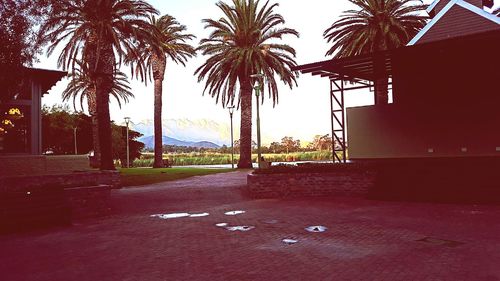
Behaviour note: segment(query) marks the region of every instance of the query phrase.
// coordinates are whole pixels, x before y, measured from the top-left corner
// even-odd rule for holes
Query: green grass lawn
[[[149,168],[131,168],[127,169],[119,169],[121,176],[121,182],[123,187],[130,186],[136,186],[175,180],[182,179],[194,176],[198,176],[212,174],[228,172],[233,171],[232,169],[214,169],[192,168],[161,168],[157,169]]]

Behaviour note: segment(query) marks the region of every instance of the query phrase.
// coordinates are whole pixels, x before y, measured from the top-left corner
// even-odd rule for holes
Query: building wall
[[[348,109],[349,159],[401,158],[428,157],[473,156],[500,156],[500,131],[499,127],[500,121],[500,112],[486,109],[481,109],[459,112],[450,106],[443,106],[433,112],[429,111],[424,107],[409,107],[402,105],[392,104],[385,106],[352,108]]]
[[[347,109],[347,122],[349,145],[349,159],[358,159],[476,156],[500,156],[500,94],[497,83],[500,72],[499,68],[500,58],[491,55],[499,44],[487,46],[471,43],[460,48],[446,49],[438,49],[416,53],[401,53],[393,58],[394,71],[393,84],[394,104],[351,108]]]

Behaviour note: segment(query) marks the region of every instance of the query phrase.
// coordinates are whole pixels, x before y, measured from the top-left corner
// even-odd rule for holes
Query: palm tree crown
[[[360,8],[359,10],[349,10],[344,12],[341,19],[333,23],[324,33],[324,37],[333,44],[326,54],[338,57],[344,57],[375,52],[399,47],[408,43],[425,25],[428,18],[422,15],[427,6],[416,0],[348,0],[352,3]]]
[[[80,106],[83,111],[83,103],[84,99],[95,101],[96,87],[96,83],[88,75],[86,69],[81,62],[78,62],[79,67],[67,76],[70,80],[70,81],[65,89],[62,93],[62,97],[63,101],[73,100],[73,106],[76,111],[76,101],[79,96]],[[129,99],[134,97],[126,74],[120,71],[116,70],[114,74],[113,86],[110,95],[114,97],[121,109],[121,102],[129,103]],[[96,109],[91,107],[89,102],[89,112],[90,112]]]
[[[58,59],[58,65],[64,69],[74,68],[76,62],[91,53],[96,55],[95,61],[99,61],[99,57],[105,45],[111,45],[120,63],[123,58],[139,54],[136,42],[146,39],[149,34],[150,25],[145,20],[149,15],[159,13],[154,7],[142,0],[62,0],[54,2],[50,16],[41,29],[41,43],[51,42],[46,52],[49,57],[60,43],[66,42],[65,46],[62,50]]]
[[[145,62],[145,69],[139,69],[142,65],[138,64],[136,70],[136,74],[147,73],[149,79],[163,79],[164,70],[157,69],[157,60],[165,61],[169,57],[173,62],[185,65],[188,59],[196,55],[196,49],[186,42],[195,38],[195,35],[184,33],[186,30],[186,26],[182,25],[173,17],[169,15],[165,15],[157,19],[153,14],[149,19],[149,21],[151,28],[150,32],[151,36],[149,40],[142,42],[141,50],[142,50],[140,58]]]
[[[237,81],[242,88],[244,83],[250,83],[250,75],[261,72],[268,80],[268,88],[274,104],[278,102],[278,88],[274,77],[276,73],[283,82],[291,87],[296,83],[295,74],[289,69],[296,65],[294,58],[296,54],[294,49],[288,45],[275,42],[286,35],[293,35],[298,37],[298,32],[293,29],[277,27],[285,22],[282,16],[272,11],[278,4],[269,5],[268,1],[259,9],[260,0],[233,0],[233,6],[219,1],[217,5],[226,16],[218,20],[204,19],[205,27],[213,29],[209,37],[200,41],[200,49],[203,55],[210,56],[204,64],[196,70],[195,74],[198,74],[198,80],[207,79],[205,89],[209,89],[209,94],[218,100],[222,93],[222,105],[228,105],[234,101]]]

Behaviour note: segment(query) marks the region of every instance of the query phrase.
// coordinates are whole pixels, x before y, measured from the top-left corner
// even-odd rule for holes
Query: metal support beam
[[[344,163],[347,161],[347,157],[346,153],[347,149],[346,144],[345,111],[344,96],[344,79],[342,78],[339,80],[330,80],[330,93],[331,115],[332,141],[333,162]],[[338,83],[340,80],[340,84]]]

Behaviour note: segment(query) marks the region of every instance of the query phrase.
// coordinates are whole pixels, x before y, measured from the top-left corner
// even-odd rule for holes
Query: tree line
[[[296,152],[325,151],[332,151],[332,139],[329,134],[325,135],[316,135],[311,142],[309,142],[307,146],[301,146],[301,141],[292,137],[286,136],[281,139],[281,141],[271,142],[269,146],[261,145],[261,152],[267,154],[271,153],[276,154],[286,154]],[[228,154],[232,152],[231,146],[223,145],[218,148],[205,148],[185,146],[163,145],[163,153],[173,153],[210,152]],[[240,153],[240,140],[235,140],[233,144],[235,153]],[[257,153],[257,144],[252,140],[252,153]],[[339,148],[340,144],[336,141],[335,142],[336,147]],[[151,152],[155,150],[150,150]]]
[[[56,105],[51,107],[44,106],[42,109],[42,148],[45,154],[56,154],[60,155],[69,154],[87,154],[93,150],[92,127],[92,121],[90,116],[82,112],[75,112],[70,110],[67,106]],[[126,134],[126,127],[118,125],[112,122],[112,141],[113,147],[112,156],[114,160],[120,160],[122,164],[126,162],[126,147],[127,143]],[[141,152],[144,148],[144,144],[136,140],[143,135],[140,133],[129,129],[129,140],[130,163],[141,156]],[[75,149],[75,142],[76,144],[76,152]]]

